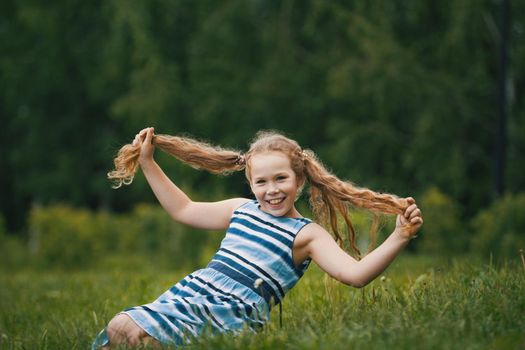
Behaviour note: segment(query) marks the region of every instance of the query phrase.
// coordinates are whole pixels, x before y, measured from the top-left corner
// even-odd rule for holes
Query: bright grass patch
[[[283,328],[279,327],[278,307],[272,310],[272,323],[260,334],[244,333],[237,337],[221,336],[201,338],[190,349],[410,349],[525,349],[525,272],[519,262],[496,267],[488,265],[454,261],[450,262],[409,257],[404,257],[393,264],[385,274],[363,289],[356,289],[344,286],[328,278],[314,265],[283,301]],[[101,272],[59,272],[41,273],[34,272],[0,273],[0,349],[88,349],[94,337],[115,313],[127,307],[149,302],[185,275],[185,272],[171,273],[150,271]]]

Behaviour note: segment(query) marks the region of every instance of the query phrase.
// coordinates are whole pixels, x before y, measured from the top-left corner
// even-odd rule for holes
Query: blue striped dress
[[[176,346],[191,342],[191,338],[207,332],[216,333],[229,332],[235,334],[244,329],[259,331],[268,320],[271,307],[280,303],[285,295],[300,279],[309,265],[310,258],[296,268],[292,255],[293,242],[299,231],[312,220],[304,218],[294,218],[276,217],[262,211],[255,199],[234,210],[225,237],[221,243],[220,248],[206,268],[195,271],[176,284],[151,303],[126,309],[124,313],[128,315],[151,336],[164,344]],[[107,332],[103,330],[94,341],[92,349],[108,344]]]

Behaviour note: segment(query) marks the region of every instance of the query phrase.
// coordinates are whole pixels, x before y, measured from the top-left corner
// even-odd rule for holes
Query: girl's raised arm
[[[334,278],[345,284],[360,288],[366,285],[384,271],[415,234],[423,223],[421,212],[412,198],[407,198],[408,203],[410,204],[403,215],[398,215],[396,222],[396,228],[388,238],[379,246],[359,261],[356,260],[339,247],[330,234],[323,228],[316,224],[312,224],[305,226],[302,239],[308,241],[305,245],[305,249],[309,255],[319,266],[322,269]]]
[[[154,160],[153,155],[155,147],[151,142],[154,132],[153,128],[147,128],[140,131],[136,136],[132,145],[140,145],[139,164],[152,190],[162,206],[175,221],[197,228],[212,230],[223,230],[228,227],[230,218],[235,209],[248,201],[248,199],[242,198],[237,198],[216,202],[205,203],[192,201],[186,194],[171,181]]]

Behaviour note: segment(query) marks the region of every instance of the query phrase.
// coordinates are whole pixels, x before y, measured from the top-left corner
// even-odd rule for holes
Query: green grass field
[[[461,349],[525,349],[525,271],[519,260],[498,266],[464,261],[444,261],[411,257],[406,254],[399,259],[379,278],[363,289],[348,288],[328,278],[314,265],[283,301],[283,327],[279,328],[277,307],[272,312],[272,323],[259,334],[246,333],[236,337],[226,336],[201,339],[189,348],[196,349]],[[149,302],[190,271],[172,272],[160,272],[146,269],[142,271],[55,272],[0,272],[0,349],[88,349],[95,335],[115,313],[126,307]]]

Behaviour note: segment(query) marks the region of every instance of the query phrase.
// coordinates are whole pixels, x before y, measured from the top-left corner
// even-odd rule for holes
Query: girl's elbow
[[[357,282],[354,286],[356,288],[363,288],[369,284],[371,282],[369,281],[361,281]]]
[[[355,280],[348,283],[346,284],[353,287],[359,289],[365,287],[368,283],[369,282],[359,280]]]
[[[369,282],[363,278],[353,275],[346,275],[342,274],[338,276],[338,280],[344,284],[355,288],[362,288],[366,286]]]

